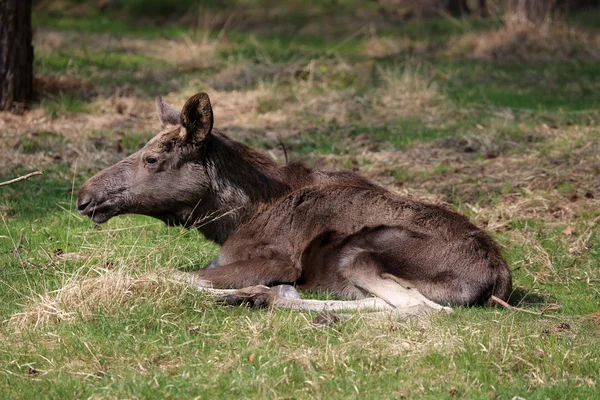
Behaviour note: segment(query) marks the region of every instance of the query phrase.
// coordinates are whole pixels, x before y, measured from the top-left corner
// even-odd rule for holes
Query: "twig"
[[[277,138],[280,145],[284,153],[286,165],[289,163],[287,149],[284,143],[280,134],[277,134]]]
[[[3,186],[12,184],[20,181],[25,180],[33,176],[37,175],[41,175],[45,172],[41,171],[36,171],[14,179],[8,181],[2,182],[0,182],[0,186]]]
[[[510,310],[522,312],[539,316],[548,318],[557,319],[562,319],[562,317],[544,314],[543,312],[536,312],[517,307],[512,306],[503,300],[493,295],[490,298],[490,303],[496,303]]]
[[[21,232],[19,236],[19,238],[15,247],[12,251],[14,255],[17,259],[20,259],[20,256],[19,249],[22,245],[23,237],[23,233]]]

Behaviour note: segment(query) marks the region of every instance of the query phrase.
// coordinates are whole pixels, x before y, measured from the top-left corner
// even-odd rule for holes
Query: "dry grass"
[[[417,64],[407,63],[400,66],[384,68],[371,64],[364,64],[362,73],[371,75],[374,67],[376,77],[383,82],[376,87],[370,87],[362,93],[354,89],[335,90],[334,83],[323,80],[316,83],[312,80],[303,81],[298,83],[295,91],[299,106],[295,108],[299,114],[304,116],[306,120],[314,122],[312,128],[335,120],[341,126],[359,123],[374,125],[379,125],[401,118],[428,118],[439,114],[445,108],[444,99],[436,85],[429,77],[429,71]],[[336,68],[351,70],[350,66],[341,60]]]
[[[507,12],[504,16],[504,24],[502,28],[490,31],[468,33],[449,44],[450,53],[467,54],[475,58],[491,61],[508,62],[526,62],[530,63],[579,60],[584,61],[600,61],[600,34],[571,26],[560,20],[547,17],[539,23],[533,23],[517,12]]]
[[[65,282],[61,288],[55,291],[40,295],[36,298],[32,298],[29,304],[25,306],[24,311],[14,314],[9,323],[19,330],[30,328],[36,329],[51,323],[55,323],[77,319],[90,319],[99,311],[112,313],[124,307],[131,307],[140,301],[149,300],[155,304],[174,304],[180,300],[185,288],[176,285],[168,280],[165,276],[158,273],[151,273],[134,275],[117,269],[113,270],[103,270],[91,270],[82,278],[76,274]]]
[[[58,96],[62,93],[75,93],[77,92],[83,94],[83,96],[88,97],[92,95],[94,91],[93,86],[87,81],[73,77],[60,75],[44,74],[37,74],[34,79],[34,88],[39,95],[45,96],[51,98]]]
[[[83,114],[73,114],[65,113],[54,118],[48,115],[43,108],[35,108],[20,116],[6,112],[0,112],[0,150],[3,154],[3,167],[8,169],[19,168],[28,169],[47,166],[59,162],[77,163],[79,167],[99,168],[111,165],[123,157],[120,153],[118,139],[114,134],[116,131],[126,135],[130,132],[158,132],[159,124],[154,107],[154,99],[129,96],[120,96],[116,94],[108,97],[98,97],[89,103],[90,112]],[[40,135],[51,134],[61,139],[55,141],[46,149],[30,152],[22,151],[23,140],[37,141]],[[104,132],[109,132],[112,137],[104,137]]]
[[[216,61],[215,56],[218,50],[223,50],[226,46],[225,42],[215,39],[210,39],[207,31],[195,38],[189,35],[183,37],[176,40],[170,39],[158,39],[150,40],[134,39],[124,40],[120,42],[120,46],[127,50],[132,50],[165,61],[170,64],[183,70],[188,69],[192,70],[211,67],[215,65]]]
[[[425,123],[439,122],[435,120],[445,109],[444,98],[435,82],[428,76],[432,75],[419,64],[408,64],[403,67],[378,70],[383,83],[372,95],[371,100],[374,105],[374,114],[370,122],[384,121],[399,118],[422,118]]]
[[[347,126],[358,123],[378,125],[404,117],[414,119],[422,118],[427,122],[435,121],[446,109],[445,100],[438,87],[429,77],[432,73],[422,66],[410,63],[392,68],[382,69],[369,62],[352,65],[339,57],[335,62],[314,60],[290,64],[286,66],[276,65],[256,71],[237,66],[221,71],[210,94],[216,121],[215,125],[234,137],[241,138],[256,135],[272,139],[278,134],[284,137],[299,134],[307,130],[318,129],[333,121],[339,126]],[[384,84],[361,91],[353,87],[343,89],[337,88],[336,76],[351,75],[358,82],[366,82],[374,72]],[[175,97],[168,98],[175,104],[181,104],[196,91],[198,86],[193,84]],[[251,89],[230,91],[229,87],[245,87],[246,83],[236,83],[254,79],[254,73],[262,77]],[[228,89],[217,90],[224,84]]]
[[[379,36],[372,34],[365,42],[362,54],[368,57],[377,58],[381,57],[400,56],[423,55],[430,51],[431,45],[425,41],[417,41],[405,36],[406,37],[399,37]]]

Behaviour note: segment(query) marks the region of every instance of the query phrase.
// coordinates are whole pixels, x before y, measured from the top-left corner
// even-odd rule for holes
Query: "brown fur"
[[[78,210],[100,224],[118,214],[135,213],[153,216],[173,225],[195,226],[208,238],[222,245],[221,252],[208,268],[197,272],[198,276],[218,287],[242,288],[247,286],[290,283],[304,289],[330,291],[345,298],[360,299],[368,295],[366,277],[370,276],[392,280],[406,287],[413,287],[436,303],[471,305],[486,302],[492,294],[506,300],[511,292],[511,274],[494,241],[465,217],[444,208],[397,196],[353,173],[310,169],[300,164],[280,165],[252,149],[212,129],[212,112],[207,94],[199,94],[188,100],[181,114],[158,98],[157,107],[164,129],[141,150],[91,178],[81,189],[78,200]]]

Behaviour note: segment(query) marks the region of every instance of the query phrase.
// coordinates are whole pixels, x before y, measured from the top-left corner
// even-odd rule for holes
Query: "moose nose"
[[[77,203],[77,208],[79,212],[83,214],[83,213],[92,201],[92,196],[86,193],[87,194],[81,194],[78,196]]]

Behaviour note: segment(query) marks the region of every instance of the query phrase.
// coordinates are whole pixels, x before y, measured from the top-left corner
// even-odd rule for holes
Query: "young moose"
[[[77,205],[80,212],[100,224],[119,214],[134,213],[155,217],[170,225],[196,226],[207,238],[223,246],[220,253],[205,269],[176,276],[207,290],[222,293],[235,293],[243,298],[265,302],[272,306],[324,310],[367,308],[392,311],[400,315],[413,315],[440,309],[451,311],[447,306],[484,304],[493,296],[506,300],[511,292],[511,274],[495,242],[463,216],[440,207],[397,196],[352,172],[329,172],[294,163],[282,166],[252,149],[229,138],[213,128],[213,115],[208,95],[201,92],[190,98],[180,112],[157,97],[156,107],[164,129],[143,148],[115,165],[100,172],[87,181],[80,190]],[[301,289],[328,291],[352,301],[301,300],[290,284]],[[218,290],[211,287],[242,290]]]

